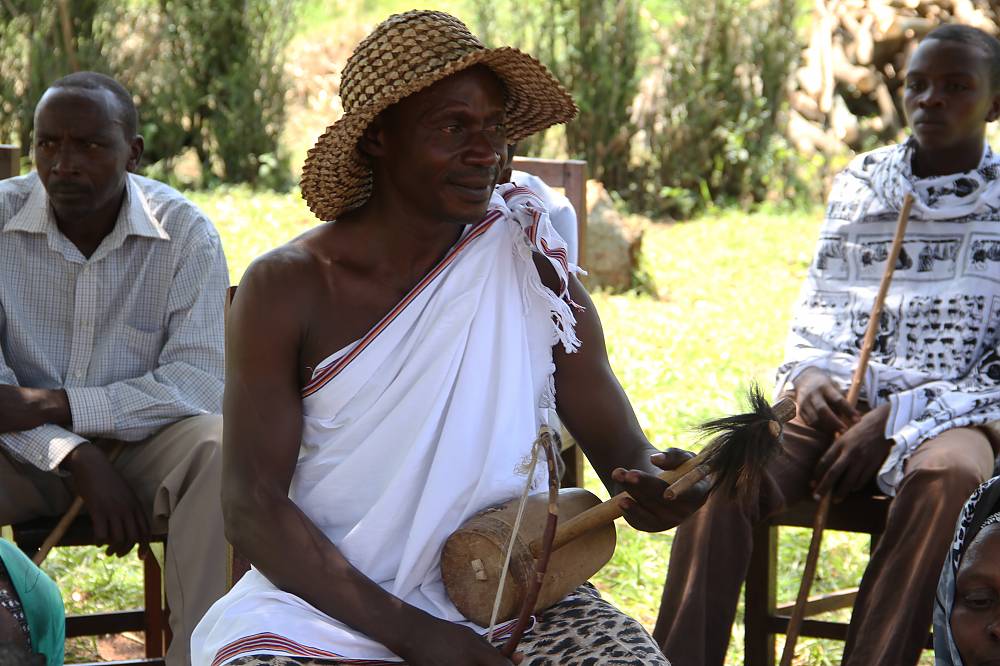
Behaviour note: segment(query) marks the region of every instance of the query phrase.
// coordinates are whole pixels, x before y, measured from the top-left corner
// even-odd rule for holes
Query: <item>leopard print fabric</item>
[[[659,647],[648,633],[638,622],[624,614],[602,598],[594,587],[586,583],[558,604],[540,614],[533,628],[521,641],[517,650],[527,655],[521,666],[670,666]],[[347,666],[350,662],[319,660],[300,660],[290,657],[266,655],[250,655],[228,662],[226,666]],[[398,661],[392,666],[405,666]],[[498,647],[503,641],[495,641]]]

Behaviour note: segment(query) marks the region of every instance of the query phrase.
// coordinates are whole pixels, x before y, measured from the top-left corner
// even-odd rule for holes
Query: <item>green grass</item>
[[[644,260],[658,296],[598,293],[594,299],[605,328],[611,362],[631,399],[646,434],[659,447],[696,445],[689,428],[700,420],[739,410],[738,394],[752,379],[769,388],[774,367],[779,363],[790,310],[810,258],[819,220],[819,210],[795,213],[717,213],[686,224],[651,224],[644,242]],[[243,187],[191,194],[192,198],[215,221],[224,242],[233,283],[237,283],[253,258],[307,230],[315,221],[297,194],[254,193]],[[655,621],[673,534],[639,534],[623,524],[619,526],[619,545],[614,558],[594,580],[606,596],[650,628]],[[140,604],[140,572],[133,558],[127,566],[97,556],[93,549],[63,550],[45,564],[59,580],[71,609],[113,608]],[[815,590],[828,591],[855,585],[867,560],[867,540],[857,535],[829,532]],[[809,536],[808,530],[787,529],[780,548],[779,600],[793,600]],[[799,664],[812,666],[839,663],[839,643],[804,639],[799,643]],[[742,664],[742,623],[738,620],[731,643],[729,664]],[[592,471],[586,485],[606,498]]]

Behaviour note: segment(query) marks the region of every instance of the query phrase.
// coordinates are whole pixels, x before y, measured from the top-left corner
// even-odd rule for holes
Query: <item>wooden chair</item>
[[[162,664],[166,646],[170,643],[170,634],[167,622],[170,612],[163,601],[161,567],[154,556],[143,557],[144,589],[144,608],[82,615],[69,615],[66,619],[66,638],[135,632],[143,632],[145,636],[145,658],[121,662],[121,664]],[[32,557],[55,526],[58,518],[41,518],[13,525],[13,540],[23,552]],[[58,546],[96,546],[89,517],[81,516],[74,521],[64,537],[59,541]],[[153,543],[166,544],[166,536],[153,537]]]
[[[512,164],[514,169],[528,173],[538,177],[551,187],[562,189],[577,213],[578,253],[581,263],[585,256],[587,221],[586,189],[587,173],[587,162],[582,160],[555,160],[521,157],[515,157]],[[566,467],[561,482],[563,487],[583,487],[585,456],[564,428],[562,435],[563,442],[562,457]]]
[[[16,146],[4,144],[0,144],[0,180],[2,180],[16,176],[20,174],[20,149]]]
[[[89,636],[141,631],[145,634],[145,659],[117,662],[121,664],[143,664],[156,665],[163,664],[164,651],[170,640],[167,619],[169,612],[163,601],[161,569],[154,556],[144,558],[144,608],[140,609],[83,615],[71,615],[66,618],[66,637]],[[58,522],[58,518],[44,518],[28,521],[12,526],[14,542],[31,558]],[[89,517],[83,516],[76,519],[57,546],[86,546],[97,545],[94,538]],[[20,174],[20,151],[16,146],[0,145],[0,181]],[[165,536],[154,540],[165,544]]]
[[[754,529],[752,554],[746,583],[745,606],[745,666],[773,666],[775,662],[775,635],[786,631],[794,602],[779,604],[776,599],[777,577],[777,556],[779,527],[812,527],[818,503],[810,499],[793,506],[781,514],[761,523]],[[827,529],[867,534],[871,536],[873,548],[884,529],[891,498],[869,492],[852,495],[832,507],[829,515]],[[817,615],[831,611],[853,607],[857,594],[857,588],[810,597],[800,635],[845,641],[848,627],[846,623],[813,619]],[[927,648],[932,648],[932,639],[928,636]]]

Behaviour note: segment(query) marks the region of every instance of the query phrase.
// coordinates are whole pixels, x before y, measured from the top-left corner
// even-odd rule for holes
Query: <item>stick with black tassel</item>
[[[711,421],[701,426],[699,430],[714,437],[699,454],[688,460],[676,469],[662,472],[658,477],[670,484],[665,495],[665,499],[675,499],[707,476],[713,476],[712,492],[722,490],[742,503],[755,501],[761,476],[767,463],[780,449],[780,436],[783,424],[795,417],[795,401],[785,398],[772,407],[755,384],[749,391],[750,412]],[[623,515],[619,500],[630,496],[623,492],[559,525],[553,541],[553,551],[592,529],[613,521]],[[536,558],[544,550],[539,538],[530,544],[531,551]]]

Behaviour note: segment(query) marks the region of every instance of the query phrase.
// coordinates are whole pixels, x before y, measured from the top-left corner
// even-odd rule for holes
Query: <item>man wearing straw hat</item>
[[[455,18],[438,12],[416,11],[390,17],[360,43],[344,68],[341,90],[345,115],[318,140],[305,165],[301,191],[316,216],[327,222],[253,263],[232,306],[228,341],[223,505],[228,537],[255,566],[203,619],[191,641],[195,664],[319,663],[510,664],[447,599],[438,569],[443,541],[475,513],[543,485],[544,472],[530,473],[533,442],[556,406],[609,488],[630,490],[627,519],[650,531],[672,527],[702,502],[704,485],[673,507],[661,499],[665,484],[652,475],[685,459],[680,452],[659,453],[649,444],[608,364],[597,315],[539,201],[531,192],[506,184],[494,190],[506,144],[573,117],[576,108],[567,93],[536,60],[512,48],[487,49]],[[665,664],[664,658],[645,631],[584,586],[539,617],[521,648],[527,663]],[[494,641],[510,628],[499,626]]]
[[[794,394],[800,414],[785,430],[785,455],[772,462],[758,507],[748,510],[716,496],[677,532],[655,634],[668,657],[681,666],[723,665],[743,577],[747,574],[753,523],[812,494],[839,497],[874,485],[893,496],[884,533],[874,547],[855,602],[842,662],[851,666],[907,666],[916,664],[927,641],[936,584],[952,535],[953,524],[966,498],[992,471],[999,441],[987,424],[1000,416],[1000,158],[985,142],[986,126],[1000,116],[1000,41],[968,26],[946,25],[928,33],[910,60],[903,100],[913,134],[906,142],[858,156],[834,182],[816,255],[797,307],[778,386]],[[906,195],[915,201],[879,323],[879,334],[861,386],[864,404],[857,410],[845,398]]]

